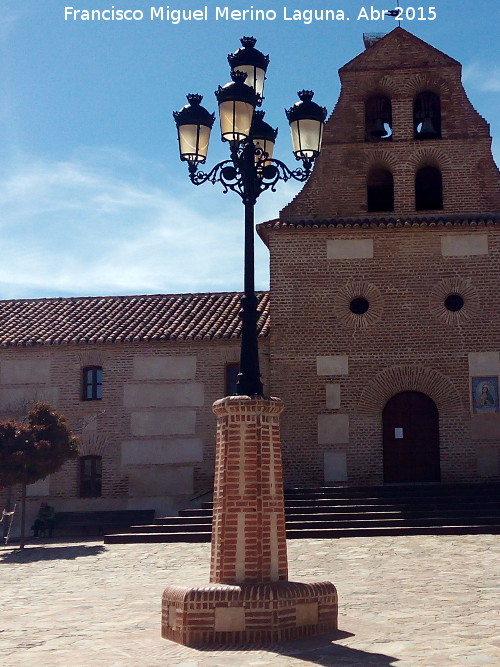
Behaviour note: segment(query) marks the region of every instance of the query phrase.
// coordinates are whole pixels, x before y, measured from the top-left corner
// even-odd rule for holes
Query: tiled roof
[[[500,213],[485,213],[483,214],[463,214],[459,215],[441,214],[426,214],[410,216],[391,216],[351,217],[298,219],[288,220],[276,219],[265,222],[258,225],[258,231],[261,237],[265,238],[268,229],[304,229],[337,228],[353,230],[420,227],[425,228],[469,228],[500,227]]]
[[[239,316],[241,294],[233,292],[196,294],[123,296],[0,300],[0,347],[18,346],[149,341],[229,339],[239,337],[241,326]],[[266,291],[258,293],[260,316],[258,322],[259,336],[266,336],[269,332],[269,295]]]

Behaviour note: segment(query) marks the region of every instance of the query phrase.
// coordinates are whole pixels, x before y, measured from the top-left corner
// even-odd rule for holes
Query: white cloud
[[[490,66],[485,67],[477,63],[472,63],[463,69],[463,81],[469,86],[485,92],[500,92],[500,67]]]
[[[18,0],[3,0],[1,8],[0,21],[0,43],[8,40],[12,33],[15,27],[19,25],[22,20],[27,18],[31,14],[37,11],[36,8],[20,7]]]
[[[208,185],[196,189],[183,175],[175,180],[167,176],[158,165],[148,164],[111,150],[100,150],[96,152],[88,151],[69,161],[51,162],[24,156],[8,173],[0,174],[0,233],[2,240],[2,262],[0,266],[0,298],[64,295],[158,293],[240,290],[242,286],[243,260],[243,208],[238,196],[232,193],[222,194],[221,188]],[[275,218],[278,211],[295,193],[287,183],[281,192],[269,198],[264,195],[258,209],[259,219]],[[268,278],[268,252],[256,236],[256,286],[266,289]],[[148,174],[142,182],[135,174]]]

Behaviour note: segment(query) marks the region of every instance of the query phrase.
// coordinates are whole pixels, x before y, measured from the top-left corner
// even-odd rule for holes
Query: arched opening
[[[430,91],[423,91],[415,97],[413,109],[414,135],[414,139],[425,140],[437,139],[441,138],[441,110],[440,99],[438,95]]]
[[[386,169],[378,167],[371,169],[368,175],[367,182],[367,208],[368,212],[375,212],[394,211],[394,182],[392,173]]]
[[[373,95],[366,100],[365,105],[365,141],[384,141],[392,139],[392,107],[390,98],[383,95]]]
[[[439,210],[443,209],[443,192],[441,171],[437,168],[432,166],[425,166],[418,170],[415,177],[415,208],[417,211],[422,210]]]
[[[414,391],[406,391],[397,394],[388,401],[382,413],[383,427],[383,462],[385,483],[402,483],[435,482],[440,481],[439,412],[434,402],[428,395]]]

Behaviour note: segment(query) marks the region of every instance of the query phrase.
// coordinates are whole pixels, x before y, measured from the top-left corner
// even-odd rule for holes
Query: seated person
[[[51,538],[55,522],[55,511],[53,507],[44,502],[42,502],[36,518],[32,528],[35,538],[39,537],[39,532],[48,532],[49,539]]]

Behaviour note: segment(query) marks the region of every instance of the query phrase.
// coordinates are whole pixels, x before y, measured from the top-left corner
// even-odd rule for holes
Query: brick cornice
[[[267,243],[270,231],[285,229],[290,230],[302,230],[307,229],[311,230],[333,228],[355,231],[410,228],[460,230],[482,228],[491,228],[500,229],[500,213],[486,213],[482,214],[435,214],[407,216],[385,216],[377,217],[371,216],[320,218],[310,218],[276,219],[264,222],[257,226],[257,230],[262,239]]]

